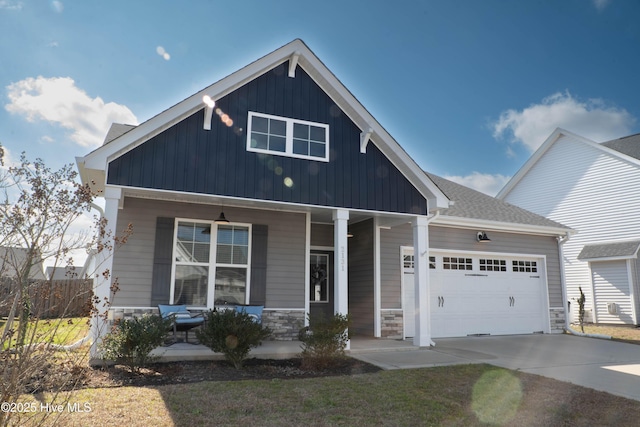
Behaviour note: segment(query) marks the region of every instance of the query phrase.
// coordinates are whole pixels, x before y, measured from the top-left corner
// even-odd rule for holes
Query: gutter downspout
[[[87,336],[83,338],[69,346],[63,346],[58,349],[67,350],[72,350],[80,346],[91,339],[92,343],[97,338],[93,334],[93,328],[91,328]],[[95,251],[91,250],[88,255],[87,259],[85,261],[83,268],[79,277],[85,277],[87,270],[95,256]],[[104,212],[103,208],[91,201],[90,206],[97,210],[100,216],[101,221],[104,217]]]
[[[570,233],[568,232],[563,236],[558,236],[556,237],[558,244],[559,258],[560,266],[561,286],[562,290],[563,304],[565,311],[565,323],[564,330],[570,330],[570,311],[566,286],[565,266],[564,259],[564,255],[563,246],[570,238]]]
[[[91,250],[89,253],[87,258],[79,275],[79,277],[84,277],[91,262],[95,256],[95,251]],[[90,203],[90,204],[92,208],[93,208],[98,211],[100,216],[101,221],[104,217],[104,211],[101,206],[98,205],[93,202]]]

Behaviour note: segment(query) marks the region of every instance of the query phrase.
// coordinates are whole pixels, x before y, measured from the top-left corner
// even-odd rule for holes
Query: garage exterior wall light
[[[478,242],[483,243],[489,242],[492,240],[490,239],[489,239],[485,231],[480,231],[478,233],[477,231],[476,239]]]

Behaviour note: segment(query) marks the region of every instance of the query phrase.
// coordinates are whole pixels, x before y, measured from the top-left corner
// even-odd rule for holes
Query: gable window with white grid
[[[322,161],[329,161],[329,125],[301,120],[253,112],[249,112],[247,138],[247,150],[255,152]]]

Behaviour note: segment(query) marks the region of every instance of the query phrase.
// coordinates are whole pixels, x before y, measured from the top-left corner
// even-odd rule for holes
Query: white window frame
[[[217,234],[219,225],[216,224],[215,243],[215,253],[213,254],[214,262],[213,275],[211,279],[213,291],[211,296],[210,307],[215,306],[215,281],[217,269],[218,267],[225,268],[246,268],[245,299],[241,304],[248,304],[250,300],[250,286],[251,266],[252,232],[252,228],[251,224],[231,222],[229,224],[220,224],[224,226],[242,227],[247,228],[248,233],[247,260],[246,265],[244,264],[218,263],[216,259],[217,251]],[[212,238],[213,240],[213,233]]]
[[[313,122],[260,113],[249,111],[248,115],[246,151],[275,155],[311,160],[329,162],[330,143],[329,138],[329,125],[327,124]],[[251,147],[252,121],[253,117],[257,117],[282,121],[286,122],[285,141],[285,151],[283,152]],[[293,134],[294,124],[299,124],[317,127],[325,129],[325,157],[319,157],[308,155],[297,154],[293,152]]]
[[[174,305],[175,291],[176,265],[187,265],[204,266],[208,267],[207,288],[207,301],[206,306],[196,306],[188,305],[188,309],[213,309],[215,300],[215,280],[217,267],[243,268],[247,269],[246,279],[245,298],[244,304],[248,304],[250,299],[251,254],[252,250],[252,224],[232,222],[224,226],[231,226],[244,227],[248,229],[248,246],[247,265],[235,264],[218,264],[216,260],[217,250],[218,224],[211,220],[205,220],[190,218],[175,218],[172,248],[172,260],[170,290],[170,303]],[[210,237],[209,259],[208,263],[198,262],[177,262],[177,246],[178,226],[180,222],[187,223],[208,224],[211,230]]]

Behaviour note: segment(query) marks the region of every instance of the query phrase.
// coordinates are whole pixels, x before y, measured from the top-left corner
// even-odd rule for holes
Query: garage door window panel
[[[456,257],[443,257],[443,270],[462,270],[469,271],[473,269],[473,264],[471,258]]]
[[[533,273],[537,273],[537,262],[535,261],[521,260],[517,260],[512,261],[513,272]]]
[[[504,272],[508,271],[507,270],[507,264],[506,260],[502,259],[480,259],[479,262],[480,271]]]

